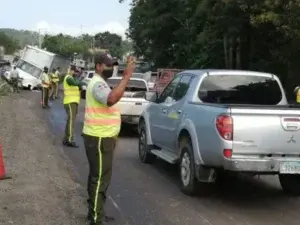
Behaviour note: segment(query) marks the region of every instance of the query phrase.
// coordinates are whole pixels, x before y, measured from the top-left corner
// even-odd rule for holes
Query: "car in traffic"
[[[120,111],[122,123],[125,124],[137,127],[139,120],[139,118],[142,113],[148,105],[149,101],[145,100],[145,95],[148,90],[149,92],[149,89],[147,81],[141,78],[130,78],[130,79],[127,85],[123,96],[118,103],[115,104],[115,107],[119,109]],[[107,83],[110,87],[112,89],[118,84],[122,78],[123,77],[112,77],[107,80]]]
[[[85,73],[84,71],[85,75],[84,77],[82,77],[81,81],[84,83],[86,84],[81,87],[81,98],[84,99],[85,99],[86,95],[86,88],[91,79],[93,78],[95,71],[91,71],[93,70],[89,71],[85,71]]]
[[[180,183],[181,189],[185,194],[192,195],[198,192],[201,184],[215,182],[227,172],[236,173],[243,173],[253,175],[261,174],[270,175],[278,175],[281,186],[286,193],[299,196],[300,192],[300,114],[299,105],[288,104],[283,87],[278,77],[272,74],[259,72],[231,70],[189,70],[177,73],[160,94],[156,92],[147,92],[145,99],[151,102],[141,115],[138,126],[139,134],[139,160],[144,163],[153,163],[157,157],[171,164],[178,164],[180,169]]]

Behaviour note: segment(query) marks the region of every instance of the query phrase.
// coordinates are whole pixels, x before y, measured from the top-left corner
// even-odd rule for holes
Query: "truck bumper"
[[[131,115],[121,115],[122,124],[123,123],[135,125],[137,125],[139,121],[139,117],[141,116]]]
[[[287,172],[282,172],[283,170],[282,165],[287,163],[289,164],[291,163],[295,163],[300,166],[300,159],[298,158],[267,158],[269,159],[263,158],[232,158],[230,159],[224,159],[224,161],[223,166],[225,170],[240,172],[245,172],[266,173],[285,173]]]

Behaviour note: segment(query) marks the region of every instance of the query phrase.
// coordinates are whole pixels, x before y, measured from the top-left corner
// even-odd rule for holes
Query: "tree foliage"
[[[8,36],[3,32],[0,32],[0,46],[3,46],[5,49],[5,54],[13,54],[19,47],[19,46],[18,42],[14,39]]]
[[[127,40],[123,41],[121,36],[117,34],[112,33],[108,32],[101,32],[103,33],[98,33],[94,36],[88,35],[90,34],[85,34],[79,37],[74,37],[66,35],[60,34],[54,36],[48,35],[45,36],[43,42],[42,47],[50,51],[60,55],[68,57],[72,57],[74,53],[81,54],[85,58],[91,55],[89,49],[95,48],[108,49],[111,54],[115,57],[122,57],[122,55],[131,49],[131,43]]]
[[[111,54],[112,55],[119,58],[121,57],[123,53],[122,50],[122,37],[119,35],[114,33],[106,32],[103,32],[96,34],[94,38],[95,40],[95,47],[105,49],[109,49],[109,50]]]
[[[133,42],[133,47],[136,53],[155,63],[159,67],[198,68],[219,68],[248,69],[272,72],[278,74],[286,87],[291,87],[296,80],[300,83],[299,66],[298,60],[300,56],[300,0],[294,0],[186,0],[133,0],[129,25],[129,37]]]
[[[27,45],[38,45],[39,41],[39,33],[37,32],[25,30],[19,30],[8,28],[2,28],[1,27],[0,32],[4,32],[5,34],[11,38],[15,39],[19,44],[20,48],[22,48],[26,46]]]
[[[43,42],[42,47],[47,49],[49,51],[67,57],[71,57],[75,54],[74,53],[86,55],[88,54],[88,51],[91,46],[91,40],[89,36],[88,35],[84,35],[78,38],[67,35],[59,34],[54,36],[49,35],[45,35]]]

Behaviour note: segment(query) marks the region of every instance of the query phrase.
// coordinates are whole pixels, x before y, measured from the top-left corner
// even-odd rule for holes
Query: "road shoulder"
[[[39,107],[37,96],[30,92],[25,91],[19,96],[14,94],[3,98],[0,105],[0,143],[3,147],[4,157],[7,173],[13,179],[0,181],[0,224],[35,225],[48,224],[46,225],[73,224],[84,224],[85,206],[85,200],[82,194],[81,185],[76,181],[75,176],[65,159],[62,157],[59,150],[60,146],[55,144],[45,121],[40,116],[43,112]]]

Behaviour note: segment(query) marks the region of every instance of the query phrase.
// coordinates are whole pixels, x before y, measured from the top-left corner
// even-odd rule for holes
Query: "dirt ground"
[[[7,175],[12,177],[12,179],[0,181],[0,225],[7,225],[11,224],[22,225],[67,225],[86,224],[85,219],[86,208],[82,188],[76,180],[76,176],[73,169],[66,165],[69,165],[61,147],[61,143],[57,143],[50,132],[44,119],[42,114],[45,113],[39,106],[39,94],[36,95],[36,99],[32,99],[32,94],[24,90],[20,95],[12,94],[11,96],[0,98],[0,143],[3,147],[4,158],[6,167]]]

